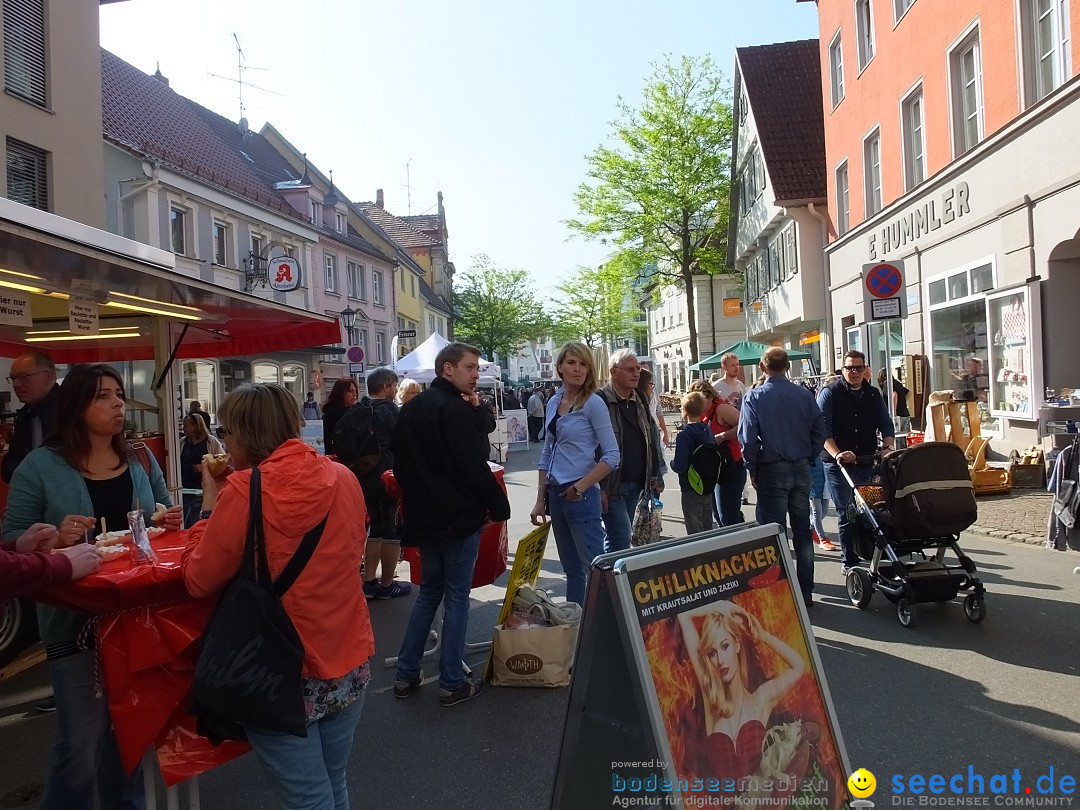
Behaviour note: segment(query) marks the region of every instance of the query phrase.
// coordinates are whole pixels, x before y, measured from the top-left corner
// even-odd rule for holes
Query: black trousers
[[[531,442],[540,442],[540,435],[543,430],[543,425],[544,421],[543,417],[528,416],[527,419],[528,429]]]

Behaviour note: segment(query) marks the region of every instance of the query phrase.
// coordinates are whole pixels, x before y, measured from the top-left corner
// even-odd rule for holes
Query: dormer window
[[[335,228],[337,233],[345,233],[345,215],[339,212],[337,212],[335,216]]]
[[[318,226],[322,223],[320,221],[321,219],[319,209],[319,204],[314,200],[309,200],[310,210],[310,218],[313,225]]]

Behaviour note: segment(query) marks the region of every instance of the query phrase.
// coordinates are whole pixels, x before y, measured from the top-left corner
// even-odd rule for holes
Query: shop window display
[[[1032,318],[1038,315],[1032,311],[1032,295],[1029,287],[1023,287],[988,296],[987,301],[993,356],[993,379],[991,384],[990,401],[992,409],[996,414],[1015,419],[1036,419],[1036,392],[1042,393],[1038,361],[1032,343],[1033,327]]]

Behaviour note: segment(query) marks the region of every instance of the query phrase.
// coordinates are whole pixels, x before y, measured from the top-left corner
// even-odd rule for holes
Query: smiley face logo
[[[860,768],[850,775],[847,783],[850,793],[857,798],[866,798],[873,794],[876,788],[876,778],[870,771],[864,768]]]

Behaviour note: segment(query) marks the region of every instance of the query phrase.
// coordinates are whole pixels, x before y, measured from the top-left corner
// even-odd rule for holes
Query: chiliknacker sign
[[[875,261],[952,222],[956,219],[970,213],[969,188],[967,182],[960,182],[942,191],[937,197],[928,199],[919,206],[907,212],[868,236],[868,259]]]

